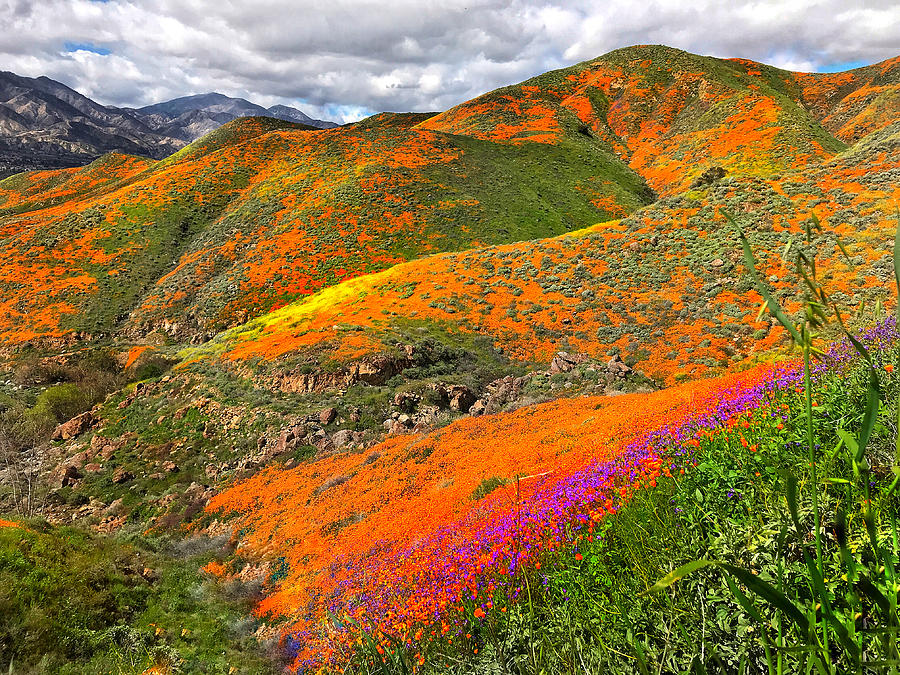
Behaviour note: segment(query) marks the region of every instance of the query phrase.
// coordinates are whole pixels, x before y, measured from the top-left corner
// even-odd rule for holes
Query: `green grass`
[[[54,527],[40,521],[24,521],[19,528],[0,527],[0,668],[14,673],[74,675],[137,674],[153,664],[170,664],[184,673],[223,673],[234,672],[260,674],[276,672],[275,664],[266,657],[252,635],[258,624],[247,616],[258,588],[219,584],[198,573],[198,567],[224,554],[222,541],[189,541],[176,546],[137,537],[130,543],[107,537],[95,537],[72,527]]]

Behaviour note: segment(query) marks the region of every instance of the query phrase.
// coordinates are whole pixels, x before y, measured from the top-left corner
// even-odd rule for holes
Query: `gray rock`
[[[336,448],[344,448],[354,444],[356,442],[355,433],[351,430],[346,429],[338,431],[332,435],[331,440],[333,444]]]

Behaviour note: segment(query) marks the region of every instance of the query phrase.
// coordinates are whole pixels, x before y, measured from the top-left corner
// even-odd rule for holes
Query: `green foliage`
[[[805,672],[801,659],[812,650],[788,642],[789,633],[828,619],[811,608],[827,601],[834,615],[856,623],[855,641],[876,650],[880,635],[859,628],[876,624],[890,607],[873,598],[890,597],[883,586],[898,563],[890,524],[882,527],[877,550],[866,531],[865,486],[853,487],[853,461],[841,439],[864,418],[868,399],[868,370],[864,365],[839,375],[826,376],[813,384],[818,475],[829,477],[820,483],[819,507],[824,516],[823,573],[811,587],[813,513],[808,495],[791,508],[785,496],[794,480],[800,495],[809,494],[813,472],[806,459],[805,394],[788,387],[774,394],[769,406],[743,423],[728,424],[703,438],[695,454],[682,465],[686,471],[639,490],[626,508],[600,522],[593,535],[578,542],[577,550],[545,555],[540,569],[527,574],[527,593],[515,601],[497,596],[493,606],[508,608],[504,613],[493,612],[481,635],[444,645],[428,657],[436,672],[466,673],[696,673],[767,673],[767,653],[782,659],[781,673]],[[898,499],[891,489],[895,477],[888,469],[894,458],[894,408],[900,383],[892,374],[882,377],[888,404],[879,409],[868,445],[874,507],[890,518],[896,516]],[[898,364],[900,353],[895,347],[877,356],[881,363]],[[847,555],[856,560],[856,577],[843,578]],[[852,664],[835,660],[833,672],[858,672]],[[890,672],[873,666],[862,673]],[[834,533],[847,532],[844,545]]]
[[[257,624],[245,617],[258,589],[221,586],[198,576],[198,567],[219,553],[222,542],[213,542],[196,550],[159,547],[158,542],[139,539],[134,544],[92,536],[73,527],[52,527],[39,521],[23,521],[20,527],[0,527],[0,666],[4,671],[11,664],[14,673],[57,673],[61,675],[120,673],[139,673],[153,665],[167,665],[174,672],[227,672],[231,666],[241,673],[272,673],[275,667],[264,658],[251,634]]]
[[[485,497],[496,489],[506,484],[506,480],[498,476],[494,476],[489,478],[486,478],[476,487],[471,496],[472,501],[477,501]]]
[[[64,422],[84,411],[88,407],[89,397],[78,385],[70,383],[56,385],[47,389],[38,396],[36,403],[30,414],[54,419],[58,422]]]

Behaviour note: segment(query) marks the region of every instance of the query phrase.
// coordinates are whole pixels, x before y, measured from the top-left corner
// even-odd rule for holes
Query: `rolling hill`
[[[900,62],[896,59],[842,74],[795,74],[746,60],[726,60],[694,55],[665,46],[629,47],[572,67],[547,73],[517,85],[491,92],[421,123],[423,127],[486,138],[551,143],[570,133],[589,133],[611,144],[625,161],[663,195],[678,192],[710,166],[717,165],[734,172],[761,175],[829,158],[862,135],[896,119]]]
[[[490,337],[508,356],[528,362],[548,363],[558,351],[585,353],[597,358],[616,352],[656,380],[667,382],[723,370],[771,350],[777,337],[769,319],[756,317],[761,299],[746,279],[738,240],[721,211],[737,214],[762,262],[775,294],[792,309],[799,300],[793,293],[798,281],[791,259],[781,257],[786,243],[800,241],[804,222],[814,214],[826,228],[815,244],[827,266],[831,287],[854,306],[886,299],[892,272],[886,261],[891,249],[900,189],[894,178],[900,165],[896,122],[833,158],[796,170],[762,177],[746,176],[729,178],[661,200],[631,215],[564,236],[433,256],[346,282],[220,335],[207,349],[234,363],[259,359],[287,373],[305,371],[321,362],[347,364],[367,353],[385,351],[412,322]],[[850,265],[835,244],[839,236],[851,257]]]
[[[211,333],[347,277],[378,270],[424,253],[554,235],[635,210],[652,197],[645,184],[606,148],[578,137],[550,149],[504,144],[398,126],[371,125],[318,131],[260,117],[237,120],[121,184],[47,208],[17,209],[0,221],[0,247],[10,263],[5,276],[8,319],[1,330],[6,341],[62,336],[72,331],[148,333],[158,328],[181,337]],[[13,178],[12,188],[30,179]],[[28,197],[35,203],[43,198],[35,192]]]
[[[4,339],[120,331],[134,337],[159,329],[180,339],[200,339],[325,286],[425,254],[554,236],[628,214],[652,200],[651,187],[666,197],[688,188],[709,168],[762,179],[798,167],[827,163],[847,146],[819,122],[853,139],[848,129],[866,123],[873,128],[892,119],[897,60],[850,72],[835,95],[819,101],[816,86],[828,88],[836,77],[792,74],[758,64],[700,57],[663,47],[635,47],[502,89],[440,114],[420,117],[383,115],[343,129],[313,132],[249,118],[238,120],[103,194],[77,195],[48,209],[19,209],[1,221],[3,254],[13,263],[6,279],[10,289],[27,290],[30,278],[43,284],[9,305]]]

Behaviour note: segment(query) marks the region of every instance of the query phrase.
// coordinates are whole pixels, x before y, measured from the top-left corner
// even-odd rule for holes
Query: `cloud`
[[[209,0],[0,0],[0,58],[5,68],[23,75],[53,77],[106,104],[139,106],[182,95],[217,91],[267,104],[292,104],[313,115],[348,120],[380,110],[441,110],[496,87],[633,44],[659,43],[714,56],[742,56],[793,69],[834,70],[841,64],[871,63],[897,55],[900,38],[900,6],[893,0],[873,0],[849,4],[841,0],[734,0],[728,3],[710,0],[648,0],[640,2],[617,0],[330,0],[326,3],[291,0],[256,0],[252,3]]]

